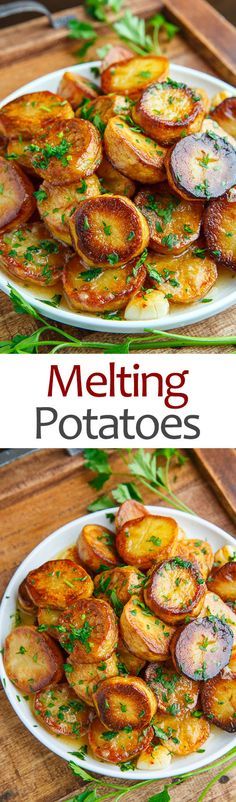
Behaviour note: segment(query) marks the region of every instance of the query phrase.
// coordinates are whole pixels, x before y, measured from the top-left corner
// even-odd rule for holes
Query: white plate
[[[110,776],[137,780],[173,777],[204,766],[219,758],[236,745],[236,736],[214,727],[205,745],[205,754],[196,753],[183,758],[173,758],[170,767],[161,771],[149,772],[137,769],[130,772],[121,772],[119,767],[85,756],[84,762],[70,755],[70,751],[76,748],[76,740],[74,747],[66,742],[64,736],[62,740],[46,731],[36,720],[23,696],[13,685],[6,675],[1,654],[0,659],[0,672],[4,687],[9,700],[17,715],[32,734],[51,751],[68,761],[71,759],[83,768],[96,773]],[[0,611],[0,628],[3,648],[5,639],[11,629],[12,623],[12,617],[15,613],[18,587],[29,571],[46,561],[54,558],[64,549],[74,544],[84,524],[95,523],[112,528],[106,517],[106,512],[116,512],[111,508],[110,510],[86,515],[63,526],[38,545],[26,558],[18,568],[11,580],[5,592]],[[185,530],[188,537],[208,539],[215,551],[226,542],[235,545],[235,540],[221,529],[199,517],[168,508],[149,506],[149,511],[154,514],[169,515],[175,517],[181,527]]]
[[[33,287],[28,288],[21,283],[14,280],[5,273],[0,270],[0,289],[9,294],[9,284],[19,290],[24,299],[29,302],[43,315],[57,321],[80,328],[113,333],[141,333],[148,329],[168,330],[195,323],[208,318],[236,304],[236,274],[231,271],[222,268],[219,278],[208,296],[213,300],[209,303],[198,302],[186,306],[180,305],[170,305],[170,314],[161,319],[146,321],[125,321],[107,320],[87,314],[72,312],[62,300],[60,308],[49,307],[40,301],[43,297],[50,299],[48,290]],[[220,91],[228,90],[234,96],[235,89],[219,79],[198,71],[177,65],[170,64],[170,76],[175,80],[185,82],[195,87],[202,87],[210,97]],[[5,104],[25,93],[48,90],[56,92],[61,78],[66,68],[41,76],[41,77],[25,85],[7,97],[0,106]],[[84,64],[68,67],[71,72],[78,73],[94,81],[94,77],[90,67],[99,66],[101,62],[95,61]],[[51,298],[55,291],[52,287]]]

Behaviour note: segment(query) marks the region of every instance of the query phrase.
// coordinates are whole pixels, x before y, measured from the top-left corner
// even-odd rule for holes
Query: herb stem
[[[201,793],[196,802],[202,802],[203,799],[207,796],[208,792],[213,786],[225,773],[226,769],[229,771],[236,766],[236,760],[235,760],[222,770],[211,780],[208,783]]]

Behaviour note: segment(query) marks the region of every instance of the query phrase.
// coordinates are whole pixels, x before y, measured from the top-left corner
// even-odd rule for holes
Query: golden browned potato
[[[208,132],[206,133],[193,134],[179,141],[168,153],[165,160],[165,164],[168,181],[172,189],[185,199],[191,199],[192,201],[207,200],[221,196],[236,183],[236,150],[227,141]]]
[[[182,674],[176,673],[174,669],[168,665],[161,665],[157,663],[150,663],[145,670],[145,680],[152,689],[157,699],[157,706],[159,712],[183,717],[187,713],[193,710],[197,704],[199,693],[200,684],[192,680]]]
[[[236,601],[236,562],[231,561],[226,563],[215,570],[212,576],[208,580],[209,586],[209,590],[214,593],[221,597],[225,601]]]
[[[21,227],[31,216],[35,210],[36,204],[34,193],[34,188],[30,181],[23,173],[18,165],[9,162],[0,156],[0,232],[6,232]]]
[[[200,621],[202,617],[216,617],[229,626],[233,634],[233,646],[229,664],[230,669],[236,673],[236,615],[232,607],[227,605],[216,593],[208,591],[205,596],[202,609],[199,618]]]
[[[168,79],[168,81],[156,82],[144,91],[137,103],[132,109],[132,115],[134,122],[142,128],[145,133],[161,144],[170,145],[179,140],[181,136],[185,136],[199,131],[205,114],[205,111],[200,96],[192,89],[184,84]]]
[[[138,518],[143,517],[148,514],[148,512],[144,505],[137,501],[132,499],[129,499],[122,503],[117,512],[115,519],[115,524],[117,532],[129,521]]]
[[[198,242],[179,256],[163,254],[149,253],[145,264],[147,268],[152,285],[161,292],[173,303],[192,303],[205,296],[215,283],[217,276],[217,268],[214,259],[208,255],[206,248],[202,247],[203,242]]]
[[[178,627],[173,636],[170,645],[171,656],[175,667],[177,671],[181,672],[191,679],[198,681],[205,681],[217,675],[229,662],[233,645],[233,634],[231,629],[228,624],[223,622],[217,618],[201,617],[186,624],[186,626]]]
[[[136,767],[141,770],[155,771],[164,769],[170,765],[171,761],[171,755],[167,747],[160,744],[156,745],[152,744],[138,756]]]
[[[232,136],[236,138],[236,96],[225,98],[225,99],[211,111],[210,116],[228,133]]]
[[[122,95],[122,94],[111,93],[106,95],[101,95],[94,101],[86,101],[78,108],[75,116],[84,119],[89,119],[98,129],[102,136],[109,119],[117,115],[124,116],[129,113],[131,106],[131,102],[129,98]]]
[[[74,113],[69,103],[60,96],[49,91],[43,91],[23,95],[8,103],[0,109],[0,132],[10,139],[20,135],[25,139],[29,139],[44,126],[50,127],[53,122],[59,120],[65,121],[73,118]]]
[[[164,253],[177,255],[183,251],[199,237],[202,217],[204,207],[202,203],[194,203],[182,199],[171,191],[166,182],[154,188],[145,188],[139,192],[135,197],[135,203],[146,218],[148,223],[150,235],[149,245],[152,250]]]
[[[210,104],[210,109],[212,110],[217,106],[224,100],[227,98],[231,97],[231,92],[227,90],[217,92],[211,99]]]
[[[78,698],[72,689],[65,682],[59,685],[54,683],[47,688],[40,691],[35,695],[33,707],[33,711],[41,723],[57,735],[69,736],[73,738],[77,738],[83,735],[87,732],[89,721],[89,708],[83,703]]]
[[[99,93],[99,91],[93,83],[81,75],[66,71],[62,77],[58,87],[58,94],[69,102],[73,109],[77,108],[84,98],[91,99],[96,99]]]
[[[230,144],[235,148],[235,138],[225,131],[216,121],[209,117],[206,117],[202,123],[201,132],[203,133],[207,133],[213,138],[219,137]]]
[[[138,729],[127,728],[116,733],[108,730],[104,727],[98,718],[95,718],[90,724],[88,732],[88,742],[93,755],[98,759],[117,764],[125,762],[133,758],[143,750],[147,748],[151,741],[153,736],[153,729],[150,725],[142,734]]]
[[[137,567],[144,571],[150,568],[155,563],[160,563],[171,555],[177,538],[178,530],[178,525],[176,521],[170,517],[164,516],[145,515],[145,516],[133,521],[128,521],[116,535],[116,546],[119,553],[124,562]]]
[[[209,97],[207,94],[206,90],[201,87],[197,87],[197,88],[192,87],[192,91],[193,90],[195,95],[199,96],[202,105],[204,110],[205,114],[208,114],[210,107],[211,102]]]
[[[217,550],[214,555],[214,569],[219,567],[224,564],[228,562],[234,561],[236,558],[236,545],[235,547],[228,544],[227,544]]]
[[[44,181],[36,193],[38,210],[47,227],[55,238],[71,246],[72,242],[69,226],[69,220],[72,215],[81,202],[87,198],[95,196],[100,194],[100,184],[97,176],[93,175],[71,184],[63,186],[57,186]]]
[[[118,664],[119,675],[123,676],[129,674],[135,676],[139,674],[145,665],[145,660],[142,660],[130,651],[127,646],[119,636],[118,645],[116,652]]]
[[[46,562],[38,568],[29,572],[26,581],[27,590],[35,605],[39,607],[44,607],[48,606],[53,608],[63,610],[67,609],[81,598],[85,599],[91,596],[93,592],[93,582],[91,578],[84,568],[70,560],[59,559]]]
[[[207,720],[202,717],[197,718],[193,717],[189,714],[185,715],[182,719],[173,715],[164,715],[156,714],[153,725],[155,734],[161,741],[163,737],[164,744],[171,754],[178,756],[185,756],[199,750],[206,741],[210,734],[210,726]]]
[[[205,211],[204,220],[204,230],[207,246],[212,256],[219,262],[223,264],[227,267],[236,270],[236,194],[230,191],[226,196],[210,202]]]
[[[146,275],[146,271],[143,265],[138,266],[137,260],[133,260],[125,265],[118,267],[115,266],[108,269],[97,267],[87,269],[78,256],[76,254],[67,264],[62,277],[65,296],[69,306],[78,310],[89,312],[93,314],[107,312],[122,309],[134,295],[144,283]]]
[[[29,148],[32,159],[32,166],[40,176],[48,182],[57,185],[61,185],[70,184],[88,176],[95,172],[101,161],[102,157],[102,149],[100,136],[94,125],[88,121],[77,119],[65,121],[59,120],[51,124],[38,135],[33,140]]]
[[[198,568],[204,580],[206,580],[209,573],[210,573],[213,563],[213,553],[211,545],[206,541],[196,539],[180,539],[176,544],[174,551],[174,556],[182,558],[198,565]]]
[[[99,683],[97,690],[93,693],[93,699],[97,713],[102,723],[107,729],[115,731],[122,730],[127,726],[141,730],[148,726],[157,709],[157,703],[155,695],[149,686],[140,677],[120,676],[106,679]]]
[[[209,718],[212,723],[224,730],[228,732],[236,732],[236,675],[226,669],[220,674],[202,685],[201,696],[201,703],[205,716]]]
[[[146,247],[149,240],[149,230],[146,220],[130,199],[117,195],[104,194],[100,196],[83,201],[71,217],[69,222],[72,239],[75,249],[87,265],[106,267],[119,266],[139,256]]]
[[[13,138],[8,141],[7,148],[7,159],[11,162],[18,164],[31,176],[37,176],[37,172],[33,166],[32,161],[32,153],[30,149],[30,140],[24,140],[21,135],[17,138]]]
[[[151,661],[166,661],[169,655],[169,649],[171,638],[174,632],[173,628],[167,625],[159,619],[142,603],[138,597],[133,596],[125,606],[121,615],[120,622],[121,635],[124,642],[128,649],[141,659]]]
[[[81,562],[93,571],[97,571],[102,570],[102,566],[115,566],[119,564],[119,557],[116,552],[114,534],[106,528],[102,526],[94,524],[89,524],[84,526],[78,538],[77,545],[78,554]]]
[[[168,624],[177,625],[185,620],[186,616],[195,617],[199,614],[203,603],[203,598],[206,592],[206,585],[196,565],[180,557],[174,557],[163,562],[152,570],[144,589],[144,600],[153,613]]]
[[[118,616],[121,613],[124,605],[134,593],[136,595],[142,593],[143,585],[146,578],[143,574],[131,566],[118,566],[118,567],[108,571],[107,570],[97,575],[94,580],[94,596],[107,599],[114,608]]]
[[[48,633],[52,637],[58,640],[58,624],[61,613],[61,610],[49,607],[39,607],[37,617],[39,627],[39,631],[44,631]]]
[[[100,682],[107,678],[112,677],[118,674],[118,664],[117,657],[114,652],[110,657],[97,663],[73,663],[69,656],[64,667],[67,680],[69,684],[73,689],[77,696],[87,703],[89,706],[94,707],[93,694],[97,689]]]
[[[105,600],[91,598],[89,599],[82,599],[69,610],[64,611],[59,620],[59,635],[61,644],[70,655],[73,663],[97,663],[110,657],[116,647],[118,639],[118,634],[116,618],[115,614],[111,607]]]
[[[128,177],[133,180],[137,180],[141,183],[156,183],[165,179],[165,163],[166,149],[147,137],[135,125],[131,126],[121,117],[114,117],[108,121],[104,135],[104,144],[106,156],[115,168]]]
[[[24,693],[34,693],[44,688],[51,682],[58,682],[62,679],[63,673],[63,655],[58,645],[49,636],[44,633],[39,633],[36,627],[32,626],[19,626],[11,632],[6,639],[4,647],[4,663],[7,675],[17,688]]]
[[[36,608],[33,602],[28,593],[27,589],[26,578],[20,585],[18,589],[18,603],[21,609],[28,613],[32,613],[33,615],[36,611]]]
[[[36,222],[34,223],[29,223],[18,230],[3,234],[0,240],[0,264],[6,271],[15,276],[22,281],[28,281],[40,285],[52,286],[61,279],[63,270],[68,254],[64,247],[53,239],[45,226],[42,222]]]
[[[149,85],[160,80],[164,80],[168,74],[169,64],[168,60],[163,56],[157,56],[149,55],[147,56],[134,56],[123,61],[110,64],[106,69],[102,71],[101,81],[102,89],[105,94],[112,92],[120,93],[127,95],[131,98],[137,98],[144,90]]]
[[[104,156],[102,161],[98,168],[97,173],[101,183],[102,189],[105,193],[109,192],[113,194],[123,195],[129,198],[132,198],[135,192],[135,185],[134,181],[123,175],[119,171],[115,169],[109,161]]]

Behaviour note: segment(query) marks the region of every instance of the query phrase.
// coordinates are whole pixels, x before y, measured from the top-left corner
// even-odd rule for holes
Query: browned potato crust
[[[109,192],[112,194],[124,195],[129,198],[132,198],[135,192],[135,185],[134,181],[123,175],[119,171],[115,169],[109,161],[104,156],[102,161],[97,170],[97,174],[101,182],[102,188],[105,192]]]
[[[147,605],[155,614],[168,624],[176,625],[184,621],[186,616],[195,617],[199,614],[203,603],[203,598],[206,592],[206,586],[202,577],[199,572],[198,567],[190,562],[179,557],[175,557],[161,563],[158,567],[154,567],[149,577],[144,589],[144,598]]]
[[[194,90],[182,83],[178,83],[169,79],[160,83],[157,82],[144,91],[137,103],[132,110],[132,115],[134,120],[148,135],[161,144],[170,145],[179,140],[180,136],[191,134],[199,131],[204,117],[205,111],[199,95]]]
[[[171,638],[174,632],[173,628],[168,626],[159,619],[142,603],[138,597],[133,596],[125,606],[121,615],[120,622],[121,635],[124,642],[128,649],[141,659],[151,661],[166,661],[169,655],[169,649]]]
[[[74,690],[78,697],[84,700],[89,706],[94,707],[93,694],[97,689],[100,682],[109,677],[112,677],[118,674],[118,664],[117,657],[114,652],[110,657],[96,664],[77,663],[73,663],[69,656],[65,668],[65,673],[69,684]]]
[[[102,149],[100,136],[94,125],[88,121],[77,119],[66,121],[60,121],[52,123],[48,128],[35,137],[30,147],[32,158],[32,164],[37,173],[44,179],[53,184],[59,185],[71,184],[81,178],[85,178],[95,172],[101,161],[102,157]]]
[[[93,102],[85,102],[78,108],[75,116],[84,119],[89,119],[97,127],[102,135],[108,122],[112,117],[119,115],[120,116],[124,116],[128,114],[131,106],[131,103],[129,98],[122,95],[122,94],[111,93],[106,95],[101,95]]]
[[[125,762],[133,758],[143,750],[147,748],[151,741],[153,736],[153,728],[149,727],[142,733],[138,730],[125,729],[115,733],[110,734],[97,717],[90,724],[88,732],[88,742],[93,755],[98,759],[117,764]]]
[[[236,195],[232,192],[221,198],[210,202],[206,209],[204,217],[204,232],[208,249],[217,261],[232,269],[236,270]]]
[[[37,205],[40,215],[45,221],[46,226],[54,236],[65,244],[72,245],[72,241],[69,226],[69,219],[81,202],[87,198],[95,196],[100,194],[100,184],[97,176],[93,175],[71,184],[63,186],[58,186],[51,184],[46,181],[43,182],[37,195]]]
[[[26,579],[20,584],[20,585],[18,589],[18,603],[21,609],[28,613],[32,613],[33,615],[36,611],[36,608],[33,602],[28,593]]]
[[[72,663],[97,663],[110,657],[116,646],[118,638],[118,633],[116,619],[114,612],[111,607],[105,600],[91,598],[89,599],[82,599],[68,611],[64,611],[59,620],[59,631],[60,641],[64,648],[71,656]]]
[[[208,132],[192,135],[180,140],[168,153],[165,160],[168,181],[172,189],[185,199],[200,200],[207,200],[221,196],[236,183],[236,151],[227,141]]]
[[[232,601],[232,602],[236,601],[236,562],[228,562],[223,565],[217,569],[214,573],[212,577],[209,577],[209,590],[214,593],[220,596],[225,602]]]
[[[129,674],[135,676],[139,674],[145,665],[145,661],[140,659],[129,650],[127,646],[119,636],[118,645],[116,652],[118,663],[119,675],[123,676]]]
[[[112,265],[119,266],[130,261],[142,253],[149,241],[149,230],[146,220],[130,199],[117,195],[104,194],[95,198],[91,198],[82,202],[70,219],[69,223],[72,239],[75,249],[88,265],[108,268]]]
[[[197,564],[199,570],[204,580],[206,580],[208,575],[211,570],[214,558],[212,548],[208,541],[189,539],[181,539],[177,541],[174,552],[174,556],[180,557],[193,563]]]
[[[160,663],[150,663],[145,670],[145,679],[147,683],[152,689],[157,699],[157,707],[159,712],[182,717],[187,713],[195,708],[197,704],[200,684],[192,680],[182,674],[176,673],[172,667],[158,664]]]
[[[74,113],[69,103],[60,96],[49,91],[43,91],[23,95],[7,104],[0,109],[0,132],[10,139],[20,135],[25,139],[29,139],[44,126],[46,127],[51,126],[54,120],[61,120],[65,121],[73,118]]]
[[[138,518],[143,517],[148,514],[148,512],[143,504],[135,500],[131,499],[132,500],[127,500],[121,504],[116,515],[115,520],[115,524],[117,532],[129,521]]]
[[[39,607],[37,615],[38,623],[40,631],[45,631],[52,637],[58,640],[58,624],[61,613],[62,610],[49,607]]]
[[[10,679],[16,686],[20,690],[24,693],[35,693],[48,685],[52,681],[60,681],[63,675],[63,655],[56,643],[49,636],[44,633],[39,633],[35,626],[20,626],[16,628],[7,636],[4,647],[4,663],[7,674]]]
[[[89,708],[79,700],[73,690],[69,687],[67,683],[57,684],[54,683],[44,690],[37,693],[34,699],[34,712],[41,723],[54,733],[58,735],[71,736],[69,737],[76,738],[85,734],[89,723]]]
[[[163,56],[156,56],[150,55],[148,56],[135,56],[121,62],[112,63],[106,69],[102,71],[101,80],[102,89],[105,94],[112,92],[121,93],[127,95],[131,98],[138,98],[147,86],[159,80],[164,80],[168,73],[169,63],[167,59]]]
[[[204,207],[202,203],[194,203],[182,199],[171,191],[166,182],[154,188],[145,188],[139,192],[135,197],[135,203],[146,218],[148,223],[150,235],[149,245],[154,251],[177,255],[183,251],[199,237],[201,224],[201,220]]]
[[[201,703],[204,713],[210,720],[215,725],[228,732],[236,732],[236,675],[226,669],[217,676],[203,684],[201,691]]]
[[[203,717],[199,718],[192,717],[190,714],[185,715],[182,719],[172,715],[164,716],[156,714],[154,721],[154,732],[161,741],[162,734],[165,745],[171,753],[177,756],[185,756],[199,750],[206,741],[210,734],[210,725]],[[168,739],[165,738],[167,734]]]
[[[149,253],[146,264],[151,282],[154,287],[164,293],[172,303],[192,303],[205,296],[214,284],[217,278],[217,268],[214,260],[207,254],[207,250],[203,247],[203,243],[198,241],[185,252],[180,254],[179,256],[163,254]]]
[[[121,117],[113,117],[108,123],[104,135],[104,144],[106,156],[115,168],[131,179],[137,180],[141,183],[156,183],[165,179],[165,164],[166,148],[161,147],[151,139],[148,138],[137,130],[137,126],[131,126]]]
[[[35,169],[32,164],[32,153],[30,149],[30,141],[26,140],[23,140],[22,136],[15,139],[13,138],[8,141],[7,148],[7,158],[8,160],[18,164],[28,173],[33,176],[37,176],[37,173]]]
[[[0,231],[5,232],[17,228],[26,223],[35,210],[36,204],[33,185],[21,170],[19,166],[8,162],[0,156]]]
[[[94,580],[94,596],[107,599],[114,608],[118,616],[121,613],[124,605],[129,600],[132,595],[136,595],[142,592],[144,582],[146,578],[143,574],[131,566],[121,566],[109,571],[105,571],[97,575]]]
[[[29,281],[36,284],[50,286],[54,285],[61,279],[62,273],[67,256],[67,251],[63,246],[52,238],[44,224],[40,222],[36,222],[24,226],[18,230],[3,234],[0,240],[0,264],[6,271],[15,276],[22,281]]]
[[[212,620],[206,617],[195,620],[176,630],[170,644],[170,648],[173,661],[177,671],[181,672],[191,679],[199,681],[201,680],[205,681],[217,675],[229,662],[233,644],[233,634],[231,628],[216,617]]]
[[[73,109],[76,109],[84,98],[92,99],[96,99],[99,93],[94,84],[90,81],[82,76],[78,74],[71,73],[70,71],[66,71],[63,75],[59,84],[58,88],[58,92],[62,98],[66,99],[69,102]]]
[[[134,521],[128,521],[116,535],[116,546],[118,551],[124,562],[137,566],[143,570],[147,570],[155,563],[160,563],[171,555],[178,535],[178,525],[175,520],[166,516],[160,516],[146,515]]]
[[[48,561],[28,574],[26,581],[27,590],[35,605],[39,607],[44,607],[48,606],[53,608],[63,610],[67,609],[78,601],[81,597],[86,599],[92,595],[93,591],[93,582],[91,578],[84,569],[79,565],[70,560],[62,559]]]
[[[121,267],[114,267],[109,269],[97,268],[86,269],[85,265],[81,261],[77,254],[68,263],[62,277],[65,296],[69,305],[73,308],[94,314],[109,311],[119,310],[126,306],[128,302],[144,283],[146,275],[146,271],[143,265],[137,268],[137,260],[134,260]]]
[[[81,562],[93,571],[97,571],[102,570],[102,566],[115,566],[119,564],[119,558],[116,552],[114,536],[112,532],[106,528],[95,524],[90,524],[84,526],[78,538],[77,545],[78,554]]]
[[[236,95],[225,99],[211,111],[210,116],[229,134],[234,137],[236,137]]]
[[[139,677],[129,677],[121,676],[102,680],[93,696],[94,703],[99,717],[103,725],[107,728],[115,731],[120,730],[127,726],[141,730],[148,726],[157,709],[157,702],[153,692],[149,686]]]

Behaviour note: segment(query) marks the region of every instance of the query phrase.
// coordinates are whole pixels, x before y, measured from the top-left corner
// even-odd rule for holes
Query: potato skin
[[[204,218],[204,233],[209,251],[216,261],[236,271],[236,195],[229,193],[227,195],[210,202],[205,211]]]
[[[18,589],[18,603],[21,609],[28,613],[32,613],[33,615],[36,611],[36,608],[33,602],[28,593],[27,588],[26,579],[24,579],[21,583]]]
[[[107,158],[116,169],[133,180],[137,180],[141,183],[156,183],[164,180],[166,175],[165,166],[166,148],[160,146],[152,140],[145,137],[145,135],[136,131],[136,127],[129,126],[122,117],[113,117],[108,123],[104,135],[104,145]]]
[[[191,679],[198,681],[205,681],[214,677],[229,663],[233,645],[233,634],[231,628],[215,616],[213,621],[206,617],[194,620],[184,626],[178,628],[171,639],[170,648],[172,659],[176,670],[183,673]]]
[[[181,539],[177,541],[174,552],[174,556],[180,557],[193,563],[197,564],[199,570],[204,580],[206,580],[212,568],[214,558],[212,548],[209,542],[196,539]]]
[[[63,75],[59,84],[58,88],[58,92],[62,98],[66,99],[74,110],[76,109],[84,98],[92,99],[96,99],[98,95],[98,91],[96,90],[94,85],[90,81],[83,77],[78,74],[71,73],[70,71],[66,71]]]
[[[130,58],[133,58],[133,51],[121,44],[111,46],[111,47],[106,54],[102,60],[100,71],[101,75],[107,68],[113,64],[123,61],[125,61]]]
[[[108,729],[116,731],[121,730],[128,725],[133,727],[138,730],[142,730],[149,725],[157,709],[157,702],[152,690],[140,677],[129,677],[121,676],[103,680],[99,685],[93,696],[95,707],[98,715],[103,725]]]
[[[67,255],[66,250],[50,236],[44,224],[40,222],[29,223],[17,231],[13,231],[8,234],[3,234],[0,240],[0,265],[5,270],[22,281],[29,281],[38,285],[52,286],[60,280]]]
[[[100,682],[109,677],[117,676],[118,672],[118,663],[116,654],[112,653],[110,657],[98,663],[90,664],[82,663],[75,663],[68,657],[65,668],[65,672],[68,683],[73,689],[77,696],[87,703],[90,707],[94,707],[93,694],[97,689]]]
[[[226,98],[210,112],[210,116],[229,134],[234,137],[236,137],[236,96]]]
[[[168,181],[172,189],[185,199],[191,199],[192,201],[207,200],[221,196],[236,183],[236,150],[225,139],[212,137],[210,133],[191,134],[180,141],[169,150],[165,160],[165,164]]]
[[[188,135],[199,131],[204,117],[205,111],[199,96],[189,87],[183,84],[178,84],[169,80],[153,84],[144,91],[137,103],[132,110],[132,116],[134,120],[148,135],[161,144],[170,145],[179,140],[182,134]]]
[[[228,562],[218,568],[209,579],[209,590],[214,593],[220,596],[225,602],[232,601],[232,602],[236,601],[236,562]]]
[[[178,557],[164,561],[158,566],[153,569],[144,588],[144,600],[153,613],[168,624],[177,625],[185,620],[186,616],[195,617],[199,614],[203,603],[203,598],[206,592],[206,586],[199,572],[198,567],[190,562]]]
[[[52,684],[47,688],[37,693],[34,699],[34,712],[37,717],[49,730],[58,735],[69,736],[73,738],[83,735],[87,732],[87,728],[89,721],[89,708],[83,703],[79,701],[77,696],[67,683]]]
[[[102,188],[105,192],[109,192],[113,194],[123,195],[129,198],[132,198],[135,192],[135,183],[129,178],[121,173],[115,168],[112,165],[104,155],[102,161],[97,170],[97,174],[100,180],[101,180]]]
[[[106,528],[95,524],[91,524],[84,526],[77,540],[77,548],[79,557],[82,563],[94,572],[101,570],[102,565],[109,566],[107,567],[119,565],[119,558],[115,550],[115,543],[113,533]]]
[[[120,620],[120,627],[122,639],[129,650],[141,659],[151,661],[166,661],[169,655],[169,649],[171,638],[174,632],[173,628],[165,624],[159,619],[142,603],[138,597],[133,596],[130,600],[124,607]]]
[[[160,714],[156,714],[154,721],[154,732],[161,738],[161,731],[171,736],[166,740],[165,738],[164,743],[171,753],[177,756],[185,756],[198,750],[206,741],[210,734],[210,726],[207,720],[202,717],[198,718],[193,717],[189,714],[185,715],[182,719],[174,716],[168,715],[161,716]]]
[[[121,504],[116,514],[115,521],[116,531],[118,532],[128,521],[137,519],[146,515],[148,515],[148,512],[143,504],[135,500],[131,499],[132,500],[127,500]]]
[[[0,133],[10,139],[20,135],[26,139],[30,139],[39,130],[44,126],[51,126],[54,120],[60,119],[64,121],[73,118],[74,113],[69,103],[58,95],[49,91],[36,92],[23,95],[7,104],[0,109]]]
[[[101,134],[103,133],[108,122],[113,116],[124,116],[128,114],[130,109],[131,104],[129,98],[122,95],[122,94],[110,93],[106,95],[101,95],[93,102],[83,104],[78,108],[75,116],[84,119],[89,119],[97,127]]]
[[[209,718],[212,723],[224,730],[228,732],[236,732],[236,675],[226,669],[219,674],[202,685],[201,694],[201,704],[205,716]]]
[[[109,737],[107,728],[106,730],[98,718],[95,718],[90,724],[88,732],[88,742],[93,755],[100,760],[118,764],[133,758],[149,746],[153,736],[153,728],[150,726],[141,733],[134,729],[128,732],[121,730],[112,737]]]
[[[152,689],[157,699],[157,708],[160,713],[172,714],[172,710],[175,716],[182,716],[191,711],[196,707],[198,699],[200,685],[182,674],[177,673],[169,664],[165,665],[157,663],[151,663],[146,667],[144,675],[146,682]]]
[[[61,681],[63,674],[63,655],[56,643],[48,635],[38,632],[36,627],[32,626],[20,626],[15,629],[7,636],[4,647],[4,663],[7,675],[16,686],[20,690],[24,693],[34,693],[41,690],[53,681]],[[38,660],[34,659],[36,654]]]
[[[91,596],[93,592],[93,581],[84,568],[71,560],[60,559],[56,560],[50,560],[39,567],[29,572],[26,581],[27,590],[34,604],[39,607],[44,607],[48,606],[53,608],[63,610],[67,609],[81,598],[87,598]]]
[[[140,255],[147,245],[149,240],[149,230],[146,220],[130,199],[117,195],[105,194],[97,197],[88,199],[81,203],[70,219],[69,224],[74,247],[85,263],[91,266],[100,266],[109,269],[111,265],[120,266]]]
[[[205,296],[215,283],[217,278],[217,267],[215,263],[215,258],[210,257],[204,247],[204,243],[198,241],[187,250],[179,256],[163,254],[149,253],[147,259],[146,264],[152,286],[167,295],[168,299],[171,303],[185,304],[192,303]],[[155,272],[157,271],[157,278]]]
[[[88,197],[92,197],[100,194],[100,185],[97,176],[93,175],[86,178],[65,186],[57,186],[44,181],[41,185],[37,200],[37,205],[39,213],[42,219],[45,219],[45,224],[53,236],[65,244],[72,245],[72,241],[69,228],[69,219],[79,204]]]
[[[106,69],[102,71],[101,80],[102,89],[105,95],[111,92],[121,92],[133,99],[139,97],[147,86],[158,80],[164,80],[168,72],[169,64],[168,60],[164,57],[154,56],[137,56],[124,60],[110,64]]]
[[[135,259],[125,265],[108,269],[98,268],[87,270],[85,266],[77,255],[70,259],[63,273],[62,277],[65,296],[69,305],[73,308],[92,313],[92,314],[118,310],[126,306],[128,302],[138,291],[144,283],[146,275],[144,264],[137,268],[137,260]]]
[[[178,525],[174,519],[162,516],[147,515],[133,521],[128,521],[119,531],[116,536],[116,545],[118,552],[124,561],[145,571],[152,567],[153,563],[161,563],[166,557],[171,556],[178,533]]]
[[[97,574],[94,579],[94,596],[107,599],[114,608],[118,616],[120,614],[125,603],[129,600],[132,595],[139,595],[142,591],[143,585],[145,578],[141,573],[131,566],[118,566],[117,568]]]
[[[164,253],[177,255],[183,251],[199,237],[201,224],[201,220],[204,208],[202,203],[194,204],[189,201],[181,200],[177,195],[172,193],[166,182],[158,185],[154,188],[145,188],[139,192],[135,197],[135,203],[146,218],[148,223],[150,234],[149,246],[153,251]]]
[[[28,221],[36,207],[36,203],[34,195],[34,188],[29,179],[23,173],[18,165],[10,163],[0,156],[0,183],[1,187],[0,202],[0,232],[6,232],[19,227]]]
[[[59,620],[59,635],[60,643],[70,655],[73,663],[97,663],[110,657],[116,647],[118,639],[118,632],[116,618],[114,612],[111,607],[105,600],[91,598],[89,599],[82,599],[68,611],[64,611]]]
[[[100,164],[102,157],[102,149],[100,136],[96,128],[88,121],[77,119],[72,119],[65,122],[60,121],[52,123],[48,129],[43,131],[34,138],[30,146],[32,158],[32,165],[39,176],[51,183],[57,185],[61,185],[70,184],[91,175]]]

